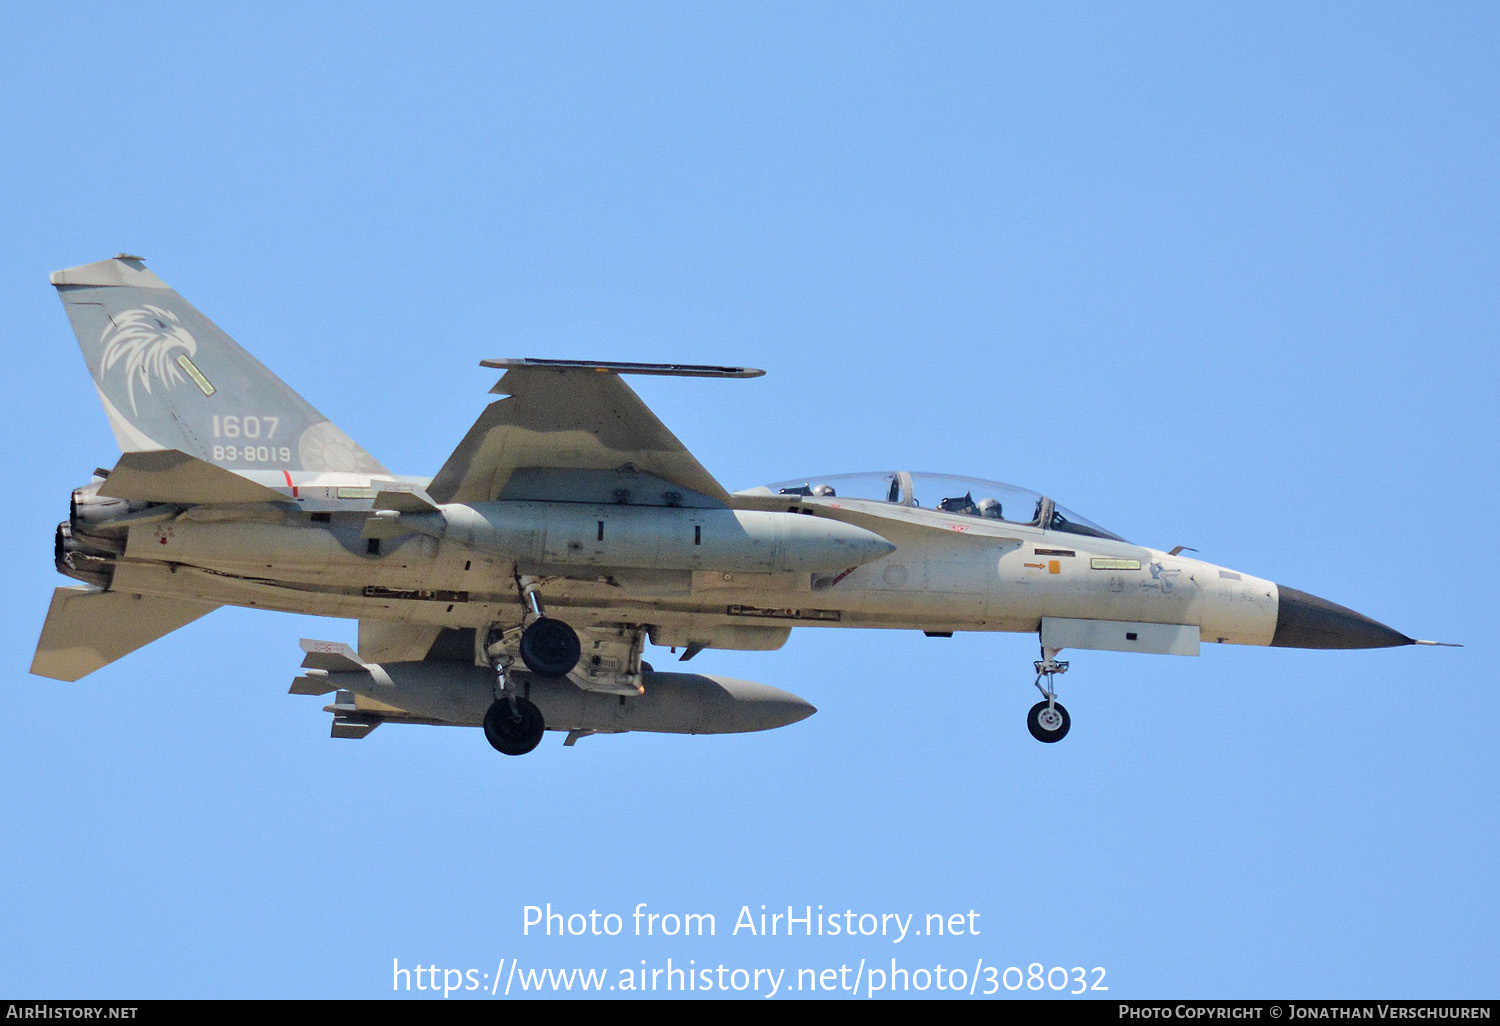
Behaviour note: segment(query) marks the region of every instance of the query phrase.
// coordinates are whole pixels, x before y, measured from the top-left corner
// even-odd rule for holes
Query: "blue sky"
[[[13,335],[1,407],[12,501],[0,749],[0,993],[33,996],[385,996],[393,962],[492,972],[502,957],[528,968],[699,966],[813,968],[866,964],[1105,967],[1108,997],[1495,997],[1496,945],[1495,431],[1499,14],[1489,5],[481,5],[145,5],[12,10],[0,49],[0,299]],[[1061,691],[1075,722],[1066,742],[1043,747],[1025,733],[1035,638],[798,630],[779,653],[704,652],[692,668],[785,686],[821,709],[790,729],[734,738],[620,735],[503,759],[473,730],[386,726],[362,742],[331,741],[317,700],[287,696],[302,636],[354,641],[353,623],[225,609],[73,685],[26,674],[52,586],[51,537],[71,489],[117,453],[47,273],[131,250],[398,473],[432,474],[481,410],[494,377],[478,360],[512,355],[751,364],[770,372],[753,382],[639,379],[638,391],[729,488],[800,475],[903,467],[1016,481],[1146,545],[1193,545],[1205,558],[1342,602],[1406,632],[1468,647],[1332,653],[1208,646],[1197,660],[1076,652]],[[978,912],[978,936],[756,939],[729,932],[742,905],[884,914]],[[523,936],[524,905],[715,914],[714,939]]]

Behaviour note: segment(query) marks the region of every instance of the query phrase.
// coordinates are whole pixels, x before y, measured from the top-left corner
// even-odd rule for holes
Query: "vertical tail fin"
[[[120,447],[125,452],[174,449],[233,471],[326,471],[377,474],[388,473],[381,464],[133,256],[123,256],[56,272],[51,277],[67,312]]]

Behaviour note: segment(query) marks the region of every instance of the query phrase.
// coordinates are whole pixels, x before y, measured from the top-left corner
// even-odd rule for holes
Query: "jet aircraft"
[[[57,570],[84,583],[55,589],[31,672],[71,682],[225,605],[358,619],[358,646],[309,639],[292,694],[331,695],[332,737],[361,738],[384,722],[480,726],[495,749],[514,756],[534,750],[547,729],[567,732],[567,745],[588,734],[639,731],[714,733],[770,729],[806,718],[814,707],[781,689],[720,676],[656,670],[641,658],[646,639],[692,658],[705,649],[777,650],[795,627],[1023,632],[1040,637],[1028,730],[1043,743],[1061,740],[1071,722],[1054,689],[1064,648],[1197,655],[1201,642],[1329,649],[1425,644],[1342,606],[1237,570],[1131,543],[1040,494],[996,482],[901,471],[805,478],[729,493],[624,383],[625,374],[744,378],[764,373],[752,368],[531,359],[483,360],[502,373],[492,402],[432,479],[395,475],[132,256],[124,255],[52,274],[123,455],[75,492],[54,540]]]

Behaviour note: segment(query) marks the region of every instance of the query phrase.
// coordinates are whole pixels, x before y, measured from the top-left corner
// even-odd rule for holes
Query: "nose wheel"
[[[1039,741],[1046,743],[1054,743],[1065,737],[1070,728],[1070,717],[1065,707],[1054,701],[1039,702],[1028,712],[1027,725],[1032,736]]]
[[[1065,707],[1056,701],[1057,696],[1053,686],[1055,676],[1066,672],[1070,664],[1055,659],[1060,649],[1050,649],[1043,647],[1042,652],[1043,658],[1034,663],[1037,674],[1035,685],[1045,698],[1030,709],[1027,719],[1028,730],[1036,740],[1046,743],[1055,743],[1066,736],[1071,726],[1070,717]]]

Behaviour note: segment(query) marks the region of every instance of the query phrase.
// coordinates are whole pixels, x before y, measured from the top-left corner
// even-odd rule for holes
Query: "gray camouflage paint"
[[[325,471],[388,475],[384,466],[178,294],[133,258],[116,259],[62,271],[53,278],[123,452],[175,449],[234,471]]]

